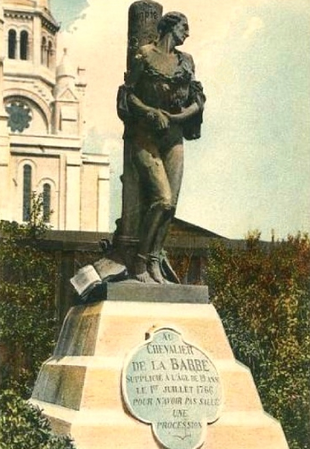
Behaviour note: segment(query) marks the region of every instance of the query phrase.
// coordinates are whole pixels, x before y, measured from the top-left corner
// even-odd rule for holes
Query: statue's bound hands
[[[183,108],[181,112],[176,114],[172,114],[166,111],[162,110],[162,114],[163,114],[173,123],[182,123],[184,122],[191,117],[199,112],[199,107],[197,103],[193,103],[193,104],[186,108]]]
[[[164,111],[158,109],[154,109],[152,108],[147,112],[146,117],[148,121],[149,122],[155,126],[158,130],[165,130],[169,128],[169,124],[170,120],[167,114],[166,115]]]

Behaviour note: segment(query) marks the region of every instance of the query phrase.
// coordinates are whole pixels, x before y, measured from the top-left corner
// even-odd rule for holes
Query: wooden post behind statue
[[[132,148],[131,141],[126,136],[127,131],[125,123],[123,160],[122,191],[122,216],[115,237],[114,242],[121,253],[125,263],[130,273],[133,273],[133,259],[136,252],[139,240],[139,236],[141,217],[144,213],[140,190],[141,188],[137,171],[132,162]],[[154,41],[157,37],[157,26],[158,22],[162,16],[163,6],[156,2],[151,0],[142,0],[134,3],[130,6],[128,14],[128,34],[127,57],[127,71],[125,74],[125,84],[119,88],[118,99],[118,113],[121,119],[126,123],[126,117],[128,105],[122,104],[122,100],[126,97],[126,85],[131,75],[131,69],[134,64],[137,53],[140,47]]]

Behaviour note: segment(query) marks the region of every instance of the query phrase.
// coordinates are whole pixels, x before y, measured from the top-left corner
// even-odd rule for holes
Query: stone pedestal
[[[161,447],[154,437],[150,425],[141,422],[130,415],[124,403],[121,392],[121,375],[125,359],[132,350],[144,342],[146,333],[155,327],[173,328],[180,332],[185,340],[207,352],[219,372],[223,389],[223,404],[219,419],[208,427],[203,449],[289,449],[280,424],[264,412],[250,371],[235,360],[218,315],[214,307],[208,303],[207,287],[171,286],[156,286],[143,295],[143,288],[133,284],[129,287],[124,284],[108,285],[105,301],[73,308],[69,311],[53,356],[43,365],[35,386],[31,402],[41,407],[50,419],[54,430],[59,433],[71,434],[78,449],[157,449]]]

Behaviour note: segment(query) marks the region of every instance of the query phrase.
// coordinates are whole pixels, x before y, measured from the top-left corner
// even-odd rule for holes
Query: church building
[[[84,108],[86,90],[85,73],[82,69],[73,70],[65,50],[58,66],[56,62],[58,24],[51,14],[49,0],[0,0],[0,219],[21,222],[28,221],[30,211],[32,192],[41,193],[43,197],[43,218],[57,230],[109,231],[109,197],[110,173],[109,156],[105,154],[87,152],[83,145],[85,135]]]

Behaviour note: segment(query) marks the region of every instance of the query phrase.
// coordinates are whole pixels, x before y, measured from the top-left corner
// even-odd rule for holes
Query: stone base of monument
[[[235,360],[219,317],[214,307],[208,303],[208,292],[206,287],[170,286],[157,285],[152,288],[126,283],[108,284],[105,295],[105,301],[74,307],[68,313],[53,356],[43,364],[34,389],[31,402],[39,406],[50,419],[54,432],[72,435],[78,449],[148,449],[165,447],[169,449],[194,449],[200,447],[204,449],[289,449],[280,424],[264,412],[250,371]]]

